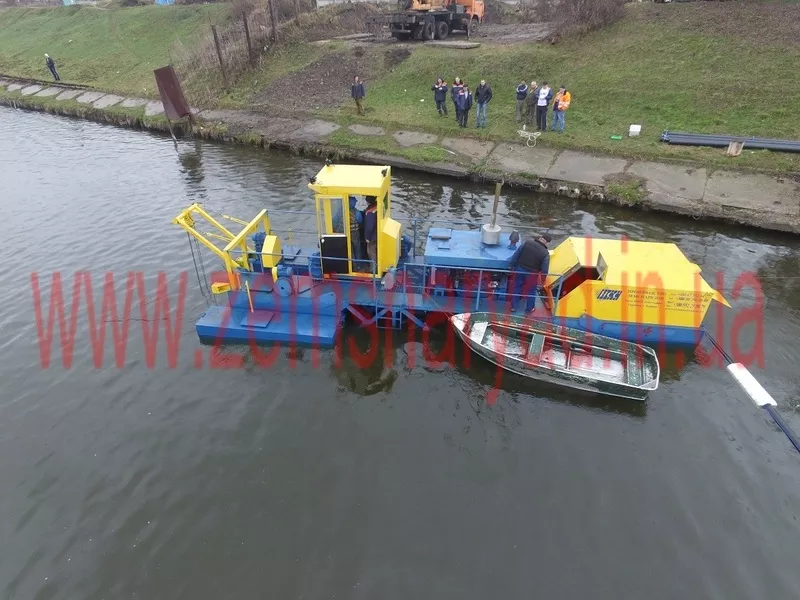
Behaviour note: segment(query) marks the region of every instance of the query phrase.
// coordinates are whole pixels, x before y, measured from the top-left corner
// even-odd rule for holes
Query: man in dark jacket
[[[536,81],[532,81],[529,88],[529,92],[525,100],[526,108],[526,125],[532,125],[535,120],[535,114],[538,96],[538,87]]]
[[[57,72],[53,59],[45,52],[46,65],[50,71],[53,76],[55,81],[60,81],[60,77]]]
[[[434,93],[434,98],[439,116],[447,116],[448,114],[446,102],[448,87],[445,81],[440,76],[435,84],[431,88]]]
[[[528,86],[526,82],[522,81],[516,88],[516,120],[518,123],[522,121],[523,115],[523,111],[525,107],[525,102],[527,95],[528,90]]]
[[[527,296],[526,305],[526,312],[534,311],[539,286],[543,283],[549,269],[550,256],[547,246],[553,239],[547,234],[543,234],[536,238],[525,240],[515,255],[512,261],[513,279],[514,277],[513,294],[511,300],[511,310],[516,311],[522,294]]]
[[[367,247],[368,258],[373,261],[373,265],[377,265],[377,236],[378,232],[377,213],[377,198],[374,196],[367,196],[367,207],[365,211],[363,224],[364,228],[364,237]]]
[[[459,112],[459,125],[462,127],[468,127],[468,118],[469,112],[473,104],[473,96],[467,85],[464,85],[457,97],[457,105]]]
[[[353,84],[351,86],[351,95],[355,102],[357,109],[358,115],[364,115],[363,102],[365,95],[365,88],[363,83],[358,76],[355,76]]]
[[[461,118],[457,100],[459,94],[463,88],[464,84],[460,77],[456,77],[450,91],[456,117],[458,123],[461,124]]]
[[[476,128],[485,128],[487,117],[487,106],[493,95],[491,87],[483,79],[475,90],[474,99],[477,104],[476,123]]]

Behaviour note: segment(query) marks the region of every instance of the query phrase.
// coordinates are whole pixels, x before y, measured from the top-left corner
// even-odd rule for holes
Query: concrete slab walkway
[[[606,195],[608,182],[621,176],[640,180],[646,195],[637,204],[650,209],[740,223],[768,229],[800,233],[800,182],[789,177],[724,170],[711,173],[684,165],[622,159],[548,147],[544,138],[533,148],[510,141],[498,143],[471,137],[440,137],[434,134],[412,130],[388,132],[382,127],[355,123],[347,128],[350,133],[364,137],[365,147],[363,151],[347,149],[353,156],[365,161],[463,178],[478,176],[482,179],[514,181],[549,191],[602,200]],[[275,117],[262,112],[238,110],[197,110],[197,121],[201,131],[210,125],[224,125],[228,137],[246,134],[271,145],[293,147],[297,145],[316,146],[323,150],[331,145],[328,136],[341,128],[339,124],[325,120],[303,117]],[[0,82],[0,88],[15,93],[8,98],[0,97],[0,102],[25,107],[25,98],[47,96],[59,101],[76,100],[100,110],[145,107],[145,115],[150,117],[164,113],[162,102],[133,97],[127,98],[101,92],[5,79]],[[452,161],[432,164],[418,164],[398,156],[369,152],[369,139],[380,136],[389,139],[400,148],[411,148],[422,145],[440,145],[452,155]],[[29,108],[36,108],[35,102],[31,101]]]

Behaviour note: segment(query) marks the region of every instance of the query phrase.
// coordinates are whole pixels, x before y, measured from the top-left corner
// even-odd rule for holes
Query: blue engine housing
[[[321,279],[323,275],[321,256],[319,252],[314,252],[308,259],[308,264],[309,272],[310,276],[316,279]]]

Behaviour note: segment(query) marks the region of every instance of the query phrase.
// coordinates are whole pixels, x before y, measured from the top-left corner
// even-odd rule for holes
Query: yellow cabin
[[[391,218],[391,169],[387,166],[343,165],[326,164],[310,181],[309,188],[315,192],[317,227],[319,234],[323,274],[343,274],[361,277],[380,276],[389,269],[396,266],[400,256],[401,224]],[[370,217],[370,213],[374,213],[376,224],[375,255],[373,260],[369,257],[370,249],[363,239]]]

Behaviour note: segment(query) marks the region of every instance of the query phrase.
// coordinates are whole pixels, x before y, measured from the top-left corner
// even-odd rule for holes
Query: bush
[[[559,32],[564,33],[581,34],[600,29],[612,24],[621,19],[624,14],[624,6],[625,0],[539,0],[535,7],[540,20],[556,23]]]

